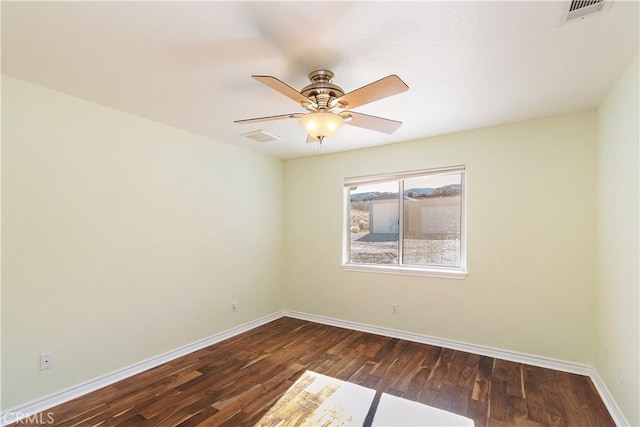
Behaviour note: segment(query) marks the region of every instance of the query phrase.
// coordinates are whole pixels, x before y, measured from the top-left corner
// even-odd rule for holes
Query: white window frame
[[[345,178],[343,184],[344,188],[343,217],[343,251],[342,268],[347,271],[425,276],[445,278],[463,279],[467,277],[466,222],[466,166],[449,167],[388,174],[373,175],[358,177]],[[380,182],[399,181],[399,197],[404,194],[404,180],[413,177],[448,174],[461,173],[461,213],[460,246],[460,267],[434,266],[392,265],[358,264],[350,263],[351,235],[350,228],[350,196],[349,187]],[[399,207],[398,216],[399,220],[398,233],[398,264],[402,259],[404,228],[404,204],[402,200],[398,203]]]

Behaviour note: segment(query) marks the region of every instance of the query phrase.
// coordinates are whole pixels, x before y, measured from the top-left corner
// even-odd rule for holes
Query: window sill
[[[352,271],[373,273],[392,274],[422,276],[443,278],[458,279],[462,280],[466,278],[468,274],[466,270],[458,270],[440,269],[398,266],[365,265],[349,264],[343,264],[342,267],[344,271]]]

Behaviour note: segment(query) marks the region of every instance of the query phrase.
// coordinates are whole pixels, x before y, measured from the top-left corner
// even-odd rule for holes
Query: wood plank
[[[489,417],[491,420],[502,421],[506,422],[508,419],[509,397],[507,391],[507,382],[499,379],[492,379],[489,397]]]
[[[431,389],[436,390],[440,390],[444,381],[447,376],[449,369],[455,353],[455,351],[450,349],[443,349],[441,352],[436,364],[431,373],[426,383]]]
[[[494,379],[497,379],[505,381],[507,385],[507,393],[511,396],[524,398],[523,391],[522,379],[521,364],[515,362],[498,359],[494,359],[494,363],[492,375]]]

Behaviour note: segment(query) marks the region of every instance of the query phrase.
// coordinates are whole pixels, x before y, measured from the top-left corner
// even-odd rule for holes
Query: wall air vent
[[[585,16],[605,11],[610,6],[611,0],[571,0],[568,4],[565,14],[565,21],[570,21],[579,18],[583,20]]]
[[[282,139],[282,137],[271,134],[261,130],[250,132],[241,135],[258,142],[268,142]]]

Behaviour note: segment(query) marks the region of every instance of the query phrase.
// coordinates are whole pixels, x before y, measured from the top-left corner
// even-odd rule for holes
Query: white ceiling
[[[246,125],[231,123],[237,119],[305,111],[291,100],[250,78],[251,74],[273,75],[299,90],[308,83],[307,74],[314,69],[327,68],[335,72],[334,82],[348,92],[390,74],[397,74],[410,86],[410,91],[354,109],[359,112],[404,121],[403,125],[393,136],[347,126],[322,144],[321,153],[356,149],[597,107],[610,87],[638,51],[639,17],[638,1],[614,1],[609,10],[574,22],[561,22],[567,3],[554,1],[512,2],[177,2],[2,2],[2,73],[218,140],[286,159],[319,153],[317,144],[305,144],[305,132],[295,119]],[[257,143],[240,135],[258,128],[283,137],[280,141]]]

